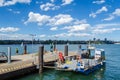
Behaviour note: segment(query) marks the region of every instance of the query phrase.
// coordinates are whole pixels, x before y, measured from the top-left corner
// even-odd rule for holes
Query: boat
[[[76,54],[75,56],[63,56],[63,53],[61,52],[59,52],[59,58],[57,62],[56,63],[56,70],[67,71],[72,71],[81,73],[86,74],[88,74],[95,71],[96,70],[100,69],[102,66],[105,66],[105,53],[104,49],[98,49],[94,48],[94,51],[92,47],[92,49],[86,48],[88,49],[79,49]],[[93,50],[94,54],[92,57],[91,53]]]
[[[88,49],[93,50],[96,48],[90,44],[90,40],[89,43],[87,47]]]
[[[116,44],[120,44],[120,42],[116,42],[118,43],[113,43]]]

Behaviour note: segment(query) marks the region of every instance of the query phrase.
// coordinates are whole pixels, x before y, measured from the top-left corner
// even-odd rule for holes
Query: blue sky
[[[102,39],[107,38],[110,40],[120,40],[119,33],[120,35],[120,0],[0,0],[0,39],[4,40],[5,39],[11,39],[15,40],[20,39],[31,40],[32,38],[33,37],[29,34],[33,34],[35,39],[45,40],[48,39],[52,39],[71,40],[87,40],[91,39],[96,38]]]

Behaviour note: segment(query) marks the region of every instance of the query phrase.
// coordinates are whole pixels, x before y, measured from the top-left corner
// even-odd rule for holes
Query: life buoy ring
[[[82,62],[81,56],[79,55],[77,55],[77,60],[81,62]]]
[[[64,61],[64,57],[62,52],[59,52],[59,59],[63,62]]]

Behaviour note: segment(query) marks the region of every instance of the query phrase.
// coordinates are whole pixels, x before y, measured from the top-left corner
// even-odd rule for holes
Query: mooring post
[[[43,58],[44,50],[44,46],[40,46],[39,49],[38,57],[39,67],[39,73],[42,73],[43,71]]]
[[[81,50],[81,45],[78,46],[79,50]]]
[[[27,54],[27,45],[24,45],[24,54]]]
[[[11,47],[8,47],[8,63],[11,63]]]
[[[64,56],[68,56],[68,45],[65,45],[64,50]]]
[[[81,45],[78,45],[78,54],[81,55],[81,51],[82,49]]]

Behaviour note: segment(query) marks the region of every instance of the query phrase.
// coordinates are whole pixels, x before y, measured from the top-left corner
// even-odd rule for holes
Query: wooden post
[[[42,73],[43,71],[43,58],[44,50],[44,46],[40,46],[39,49],[38,57],[39,65],[39,73]]]
[[[78,49],[81,50],[81,45],[80,46],[79,44]]]
[[[64,56],[68,56],[68,45],[65,45],[64,50]]]
[[[27,54],[27,45],[25,45],[24,48],[24,54]]]
[[[8,63],[11,63],[11,47],[8,47]]]

